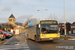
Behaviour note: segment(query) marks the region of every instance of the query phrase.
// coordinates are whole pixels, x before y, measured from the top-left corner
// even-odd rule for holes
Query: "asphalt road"
[[[73,41],[71,40],[72,41],[66,40],[60,40],[52,42],[48,41],[41,42],[37,43],[35,41],[31,40],[27,40],[27,44],[30,49],[31,50],[75,50],[75,41]]]
[[[75,50],[75,40],[59,40],[51,42],[50,41],[46,41],[40,42],[38,43],[32,40],[27,40],[27,44],[30,50]],[[25,35],[25,34],[24,33],[20,35],[26,36]],[[27,37],[25,37],[25,38],[26,38]]]
[[[32,40],[25,40],[28,41],[19,45],[18,44],[16,45],[6,45],[0,46],[0,50],[2,49],[3,50],[3,49],[6,50],[75,50],[75,40],[60,40],[52,42],[48,41],[39,42],[39,43],[36,42]],[[19,39],[22,38],[22,40],[24,40],[22,36],[24,36],[26,39],[24,32],[23,34],[19,34],[21,35]],[[13,41],[17,41],[14,39],[13,37]],[[16,39],[17,39],[17,38],[16,37]]]

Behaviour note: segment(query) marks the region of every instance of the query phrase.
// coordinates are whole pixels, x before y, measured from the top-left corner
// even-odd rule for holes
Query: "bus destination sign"
[[[56,24],[58,22],[54,21],[49,21],[51,22],[41,22],[41,24]]]

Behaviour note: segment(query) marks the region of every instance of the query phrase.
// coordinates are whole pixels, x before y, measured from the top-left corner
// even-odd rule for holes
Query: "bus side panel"
[[[34,40],[34,39],[36,32],[36,27],[30,27],[28,30],[28,35],[30,39]]]
[[[30,38],[31,30],[31,28],[28,28],[28,38]]]
[[[33,39],[34,39],[34,27],[31,27],[31,31],[30,38]]]
[[[34,25],[33,30],[33,40],[35,40],[36,32],[36,27]]]

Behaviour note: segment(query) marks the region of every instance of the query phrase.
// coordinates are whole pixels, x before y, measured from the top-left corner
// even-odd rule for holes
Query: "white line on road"
[[[0,49],[1,50],[9,50],[12,49],[10,50],[15,49],[19,49],[30,50],[29,48],[25,47],[21,48],[8,48]]]

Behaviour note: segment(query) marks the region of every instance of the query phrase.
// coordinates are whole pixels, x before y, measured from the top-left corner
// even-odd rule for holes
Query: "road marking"
[[[1,50],[13,50],[11,49],[15,50],[22,49],[27,50],[31,50],[28,48],[7,48],[3,49],[0,49]]]
[[[1,48],[0,50],[7,50],[13,49],[13,50],[17,49],[21,49],[30,50],[30,49],[27,44],[28,43],[22,43],[24,44],[16,45],[11,46],[13,45],[6,45],[5,47],[5,45],[1,47],[0,45],[0,49]]]
[[[17,48],[3,48],[6,49],[19,49]],[[20,47],[23,48],[30,48],[28,47]]]

